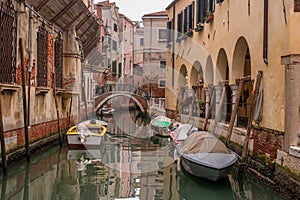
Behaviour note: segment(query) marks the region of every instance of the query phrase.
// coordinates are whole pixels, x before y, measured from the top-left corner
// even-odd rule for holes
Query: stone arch
[[[213,84],[214,82],[214,71],[213,64],[211,56],[208,56],[206,63],[204,78],[204,83],[207,85]]]
[[[136,97],[131,94],[133,93],[129,93],[122,92],[118,93],[113,93],[109,95],[108,95],[104,98],[96,105],[95,106],[94,112],[95,110],[95,112],[102,107],[105,103],[107,101],[115,97],[121,96],[125,96],[131,98],[137,105],[141,110],[141,112],[145,113],[143,112],[147,111],[145,110],[143,105],[142,104]]]
[[[199,61],[195,61],[193,65],[192,64],[192,68],[190,74],[190,83],[191,85],[195,85],[204,83],[204,79],[203,70],[201,65]]]
[[[237,41],[235,47],[233,55],[232,66],[231,75],[232,73],[231,82],[234,83],[235,81],[235,79],[251,75],[251,58],[248,44],[245,38],[244,37],[240,37]]]
[[[245,38],[244,37],[241,37],[237,40],[233,54],[232,67],[231,73],[232,71],[231,83],[235,83],[235,79],[238,79],[242,77],[250,76],[251,78],[251,57],[248,44]],[[239,101],[239,105],[237,117],[238,121],[238,126],[242,127],[246,127],[249,116],[250,116],[251,106],[253,99],[251,93],[253,89],[253,85],[252,81],[246,81],[248,82],[244,82],[241,97],[238,101]]]
[[[229,69],[227,55],[224,49],[222,47],[219,52],[216,65],[215,78],[215,84],[218,84],[219,81],[228,80],[229,80]]]
[[[180,69],[179,73],[178,82],[178,88],[180,89],[182,87],[186,86],[187,82],[187,75],[188,75],[187,71],[187,67],[183,64]]]

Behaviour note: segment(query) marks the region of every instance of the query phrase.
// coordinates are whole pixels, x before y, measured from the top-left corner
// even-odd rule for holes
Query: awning
[[[88,55],[91,50],[96,47],[99,40],[98,38],[99,32],[99,23],[96,16],[92,13],[91,13],[82,0],[61,0],[57,1],[49,0],[27,0],[26,3],[31,6],[42,16],[50,22],[54,23],[60,27],[64,31],[71,26],[77,27],[76,28],[77,35],[82,42],[85,56]]]

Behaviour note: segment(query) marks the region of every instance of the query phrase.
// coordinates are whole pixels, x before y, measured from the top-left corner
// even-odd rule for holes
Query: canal
[[[244,199],[277,200],[286,198],[258,180],[253,175],[245,174],[242,180],[238,180],[236,167],[232,170],[226,179],[216,183],[194,177],[178,167],[173,160],[173,148],[168,139],[155,136],[148,125],[149,121],[139,117],[138,112],[120,112],[111,117],[105,118],[108,122],[109,134],[105,135],[99,148],[91,149],[69,149],[66,143],[63,147],[55,146],[32,154],[30,163],[20,161],[9,167],[7,175],[1,175],[1,199],[28,199],[32,200],[49,199],[85,199],[89,200],[96,199],[139,199],[143,200],[162,199],[205,199],[240,200]]]

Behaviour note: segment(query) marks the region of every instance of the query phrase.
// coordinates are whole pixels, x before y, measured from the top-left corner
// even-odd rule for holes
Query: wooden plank
[[[247,132],[243,147],[244,147],[242,153],[243,162],[245,165],[248,157],[248,150],[250,135],[252,127],[252,123],[254,115],[254,110],[255,112],[257,98],[259,90],[261,84],[261,80],[263,75],[263,72],[262,71],[258,71],[256,81],[254,92],[252,95],[253,95],[253,99],[250,112],[250,116],[248,122],[247,128]]]
[[[232,112],[230,121],[227,135],[226,144],[227,146],[230,141],[230,140],[232,133],[233,128],[237,113],[238,110],[239,100],[241,96],[244,82],[244,78],[242,78],[239,83],[237,96],[236,99],[234,106],[234,108]]]

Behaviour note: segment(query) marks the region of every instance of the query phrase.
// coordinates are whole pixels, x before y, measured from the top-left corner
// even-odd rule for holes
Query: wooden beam
[[[89,29],[93,27],[95,25],[92,23],[90,23],[86,30],[83,31],[79,37],[80,38],[82,38],[89,30]],[[98,29],[97,30],[98,32]]]
[[[83,24],[95,13],[89,13],[86,17],[79,22],[77,26],[76,24],[76,31],[78,31]]]
[[[65,29],[69,27],[80,18],[80,16],[84,13],[83,9],[80,13],[79,11],[79,14],[76,16],[75,17],[72,22],[71,22],[65,27],[63,28]]]
[[[59,19],[72,7],[78,2],[80,1],[78,0],[73,0],[65,7],[53,18],[51,20],[52,23],[56,23],[58,19]]]
[[[35,8],[36,11],[40,11],[49,1],[50,0],[44,0],[41,4],[37,5],[39,6]]]

